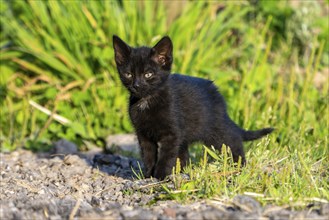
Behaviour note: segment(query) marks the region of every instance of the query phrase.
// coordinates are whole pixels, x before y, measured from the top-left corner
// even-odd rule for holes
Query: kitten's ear
[[[113,46],[115,54],[115,60],[117,64],[118,65],[122,65],[126,63],[129,58],[129,56],[131,52],[131,48],[122,40],[117,36],[115,35],[113,35]]]
[[[170,70],[173,58],[172,51],[173,51],[173,47],[171,39],[167,36],[164,36],[152,49],[152,59],[161,66],[162,66],[162,68],[166,70]]]

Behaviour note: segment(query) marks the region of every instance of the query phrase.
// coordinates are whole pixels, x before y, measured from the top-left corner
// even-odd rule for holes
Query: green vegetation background
[[[133,1],[17,1],[3,0],[1,4],[0,69],[0,137],[1,151],[9,151],[22,147],[33,150],[45,150],[54,141],[64,138],[77,143],[84,150],[96,145],[103,146],[105,137],[109,134],[133,132],[127,113],[127,91],[122,87],[115,68],[112,46],[112,35],[116,34],[131,45],[153,45],[164,35],[170,35],[174,44],[174,60],[173,71],[214,80],[227,101],[230,115],[239,125],[247,129],[255,129],[271,125],[277,130],[267,138],[248,144],[249,171],[262,172],[269,167],[280,175],[263,177],[259,182],[243,175],[240,183],[251,182],[248,186],[234,188],[236,193],[247,189],[257,192],[268,193],[272,196],[285,194],[285,198],[316,197],[328,199],[328,174],[324,171],[329,167],[328,148],[328,127],[329,123],[328,98],[329,45],[328,40],[328,1],[179,1],[173,2]],[[211,187],[205,186],[204,195],[212,192],[218,184]],[[280,182],[287,183],[287,188],[275,189]]]

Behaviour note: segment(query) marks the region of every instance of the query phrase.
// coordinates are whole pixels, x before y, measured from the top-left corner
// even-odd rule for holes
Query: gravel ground
[[[29,151],[21,150],[10,153],[0,153],[1,160],[0,165],[1,178],[0,191],[0,219],[138,219],[250,219],[329,219],[329,204],[319,204],[302,211],[293,211],[286,207],[269,206],[263,207],[253,198],[243,195],[237,196],[231,200],[224,200],[199,201],[188,204],[180,204],[174,201],[157,201],[158,192],[147,187],[155,181],[150,179],[140,180],[135,180],[131,167],[138,171],[138,160],[118,155],[104,154],[100,151],[81,153],[77,152],[76,147],[68,142],[63,141],[57,143],[53,152],[40,154],[36,154]]]

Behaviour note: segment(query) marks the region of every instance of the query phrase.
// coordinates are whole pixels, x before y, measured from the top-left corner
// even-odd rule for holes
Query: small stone
[[[130,163],[128,158],[124,157],[120,157],[121,161],[120,159],[120,166],[125,169],[128,168],[130,168]]]
[[[262,209],[260,203],[251,197],[243,195],[238,195],[233,198],[233,203],[239,208],[243,211],[246,211],[250,213],[256,213],[260,214],[262,211]]]
[[[207,220],[211,220],[224,219],[222,218],[227,219],[225,216],[225,213],[221,212],[218,210],[207,210],[203,212],[203,219]]]
[[[101,202],[102,201],[98,198],[94,196],[92,196],[91,203],[92,206],[100,206]]]
[[[143,210],[140,214],[139,217],[139,219],[148,220],[156,220],[157,218],[157,216],[156,215],[151,213],[151,212]]]
[[[23,219],[23,214],[19,212],[13,212],[13,219]]]
[[[322,204],[320,210],[320,214],[323,215],[328,215],[329,217],[329,203],[324,203],[326,204]]]
[[[121,205],[117,202],[111,201],[106,201],[106,208],[109,209],[114,210],[112,209],[116,210],[119,209]],[[104,202],[105,204],[105,201]]]
[[[107,194],[109,193],[105,193],[103,194],[102,195],[102,199],[106,201],[111,200],[113,199],[113,195]]]
[[[110,154],[102,155],[97,154],[97,155],[94,156],[93,162],[100,165],[104,164],[108,165],[109,164],[114,164],[116,160],[119,160],[120,162],[120,157],[115,155]]]
[[[77,145],[69,141],[64,139],[60,139],[60,140],[54,143],[54,149],[53,149],[55,154],[65,154],[63,155],[70,154],[74,154],[78,153],[78,149]]]
[[[168,216],[168,217],[175,218],[176,218],[176,213],[175,209],[171,208],[165,208],[164,210],[164,214]]]
[[[43,189],[42,189],[38,191],[38,194],[42,194],[41,195],[45,194],[45,190]]]
[[[136,209],[135,210],[123,211],[121,212],[124,217],[125,220],[131,220],[140,219],[140,212],[141,214],[140,210]]]
[[[52,220],[60,220],[63,218],[61,216],[57,215],[53,215],[49,216],[49,219]]]
[[[266,208],[264,212],[266,212],[266,215],[263,216],[268,217],[273,220],[286,219],[291,219],[292,214],[290,210],[279,208],[281,207],[276,208],[276,206],[271,206],[271,208]]]
[[[119,168],[115,165],[113,165],[107,166],[109,165],[105,165],[101,167],[100,170],[107,173],[111,175],[115,174],[118,169]]]
[[[203,217],[201,213],[199,212],[194,212],[196,211],[192,212],[188,212],[186,215],[186,219],[201,219],[199,220],[203,219]]]
[[[68,155],[64,157],[63,162],[68,165],[76,164],[80,163],[81,158],[80,160],[79,156],[75,155]]]

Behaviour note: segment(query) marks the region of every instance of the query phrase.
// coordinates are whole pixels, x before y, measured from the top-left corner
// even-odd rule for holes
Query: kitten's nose
[[[136,80],[133,85],[134,88],[136,89],[140,88],[140,82]]]

